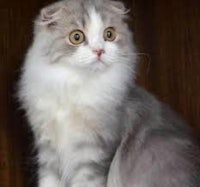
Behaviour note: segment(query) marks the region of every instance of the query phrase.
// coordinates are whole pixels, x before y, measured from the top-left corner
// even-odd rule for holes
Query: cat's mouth
[[[108,65],[105,60],[101,59],[103,58],[99,58],[96,60],[96,64],[99,65],[104,65],[106,68]]]
[[[103,63],[104,65],[104,61],[100,58],[97,58],[97,63]]]
[[[93,63],[92,63],[90,67],[91,67],[92,70],[103,70],[108,67],[108,64],[101,58],[96,59]]]
[[[107,65],[106,60],[105,62],[105,58],[104,60],[102,56],[100,56],[96,58],[96,63],[98,64],[102,64]]]

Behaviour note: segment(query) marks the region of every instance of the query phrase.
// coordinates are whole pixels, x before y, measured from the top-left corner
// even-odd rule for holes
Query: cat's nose
[[[97,54],[98,58],[99,57],[104,53],[105,53],[105,50],[103,49],[94,49],[93,52]]]

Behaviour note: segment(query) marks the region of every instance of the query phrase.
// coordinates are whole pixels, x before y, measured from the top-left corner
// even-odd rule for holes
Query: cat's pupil
[[[80,36],[77,32],[74,36],[74,38],[77,42],[78,41],[80,40]]]
[[[112,37],[112,32],[111,31],[107,31],[107,37],[110,38]]]

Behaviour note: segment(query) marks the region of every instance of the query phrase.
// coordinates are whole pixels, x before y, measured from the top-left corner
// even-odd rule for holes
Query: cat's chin
[[[90,65],[89,69],[93,71],[102,71],[108,68],[109,67],[108,64],[107,64],[100,59],[97,60],[93,63]]]

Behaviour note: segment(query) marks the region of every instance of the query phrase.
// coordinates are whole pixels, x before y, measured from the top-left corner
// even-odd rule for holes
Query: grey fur
[[[190,128],[165,105],[157,101],[157,100],[144,90],[136,86],[137,87],[131,88],[131,93],[125,105],[126,111],[126,116],[127,130],[113,160],[108,180],[108,187],[188,187],[200,187],[200,149],[199,145],[192,135]]]

